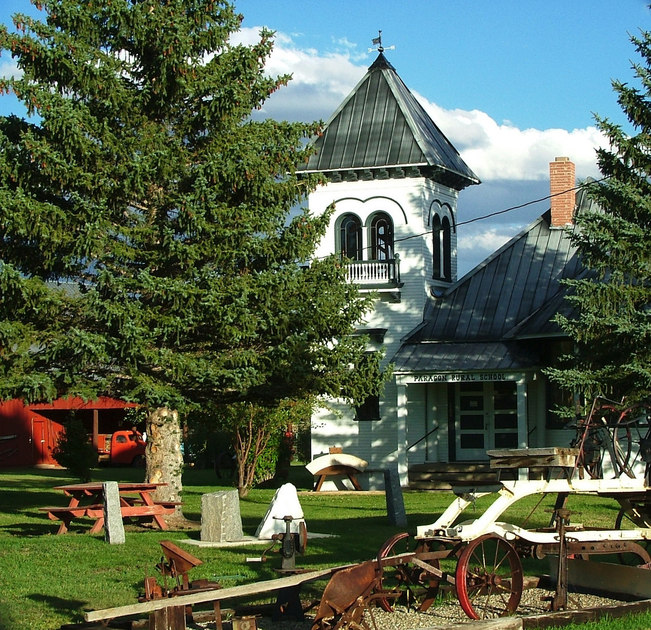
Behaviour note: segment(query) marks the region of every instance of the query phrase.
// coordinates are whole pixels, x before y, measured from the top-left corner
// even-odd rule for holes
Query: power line
[[[542,202],[573,191],[578,191],[607,180],[611,176],[607,176],[597,180],[588,181],[571,188],[533,200],[483,215],[461,222],[455,223],[455,228],[482,220],[490,218],[529,206],[538,203]],[[393,243],[403,242],[414,238],[418,238],[434,233],[431,229],[420,233],[400,238],[394,239]],[[314,260],[325,258],[329,256],[316,257]],[[369,250],[372,246],[366,246],[363,250]]]
[[[457,226],[462,225],[466,225],[477,221],[486,219],[531,205],[574,191],[582,189],[601,182],[609,177],[605,177],[599,180],[595,180],[581,184],[567,190],[545,196],[541,198],[527,202],[485,215],[457,223]]]
[[[493,212],[464,221],[456,223],[456,227],[463,225],[467,225],[474,222],[490,218],[529,206],[534,204],[539,203],[570,192],[580,190],[608,179],[608,176],[601,179],[583,183],[569,189],[543,197],[497,211]],[[432,233],[432,230],[428,230],[421,233],[397,239],[393,242],[400,242],[415,238],[421,237],[426,235]]]

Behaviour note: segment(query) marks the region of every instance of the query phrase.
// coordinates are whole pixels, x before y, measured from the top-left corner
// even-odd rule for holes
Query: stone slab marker
[[[239,498],[237,489],[203,494],[201,504],[201,541],[212,542],[226,542],[242,540],[244,538],[240,511]]]
[[[407,521],[402,491],[397,467],[392,467],[384,470],[385,491],[387,512],[390,524],[402,527],[407,526]]]
[[[105,541],[111,544],[121,544],[125,543],[125,533],[121,510],[118,483],[113,481],[103,483],[104,517]]]

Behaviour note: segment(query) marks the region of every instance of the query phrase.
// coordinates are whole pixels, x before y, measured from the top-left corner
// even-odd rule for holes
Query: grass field
[[[77,481],[62,470],[21,469],[0,471],[0,630],[55,630],[63,624],[83,621],[83,610],[106,608],[134,603],[143,589],[144,577],[158,574],[154,567],[161,557],[159,540],[199,539],[201,494],[229,488],[212,471],[188,469],[184,475],[184,516],[198,523],[195,530],[167,532],[127,525],[125,545],[108,545],[101,535],[88,535],[89,523],[75,522],[67,535],[55,536],[57,525],[37,509],[42,506],[65,505],[66,499],[54,486]],[[399,530],[388,524],[384,494],[300,493],[300,498],[309,531],[336,535],[310,540],[306,555],[298,560],[301,567],[319,568],[374,558],[381,543]],[[246,557],[260,556],[264,546],[254,544],[230,549],[195,547],[186,544],[183,548],[200,558],[204,563],[191,571],[191,579],[204,578],[218,581],[225,587],[276,577],[274,570],[281,562],[273,552],[266,563],[246,563]],[[453,495],[446,493],[405,492],[404,500],[409,523],[406,531],[415,532],[416,526],[433,522],[449,503]],[[618,508],[617,504],[605,499],[577,497],[577,502],[569,506],[579,517],[574,519],[595,526],[612,528]],[[553,498],[549,496],[536,506],[540,496],[518,502],[502,520],[535,527],[548,525]],[[254,489],[240,504],[244,533],[252,536],[265,513],[274,494],[274,489]],[[141,481],[143,470],[122,468],[102,468],[95,471],[94,480]],[[300,491],[309,489],[313,478],[301,467],[293,467],[291,479]],[[651,616],[647,626],[602,624],[593,628],[636,628],[651,627]],[[485,502],[479,500],[466,517],[474,518],[481,514]],[[525,573],[543,572],[546,567],[525,564]]]

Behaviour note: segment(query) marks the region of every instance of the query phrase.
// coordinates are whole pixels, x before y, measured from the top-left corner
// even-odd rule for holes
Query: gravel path
[[[373,614],[378,630],[406,630],[437,626],[443,626],[471,621],[462,610],[456,597],[451,596],[439,602],[425,613],[408,612],[398,606],[392,614],[377,608],[373,608]],[[538,588],[532,588],[524,591],[517,612],[518,616],[534,615],[549,612],[549,601],[545,599],[554,596],[554,591]],[[303,622],[287,621],[273,622],[269,617],[256,617],[256,626],[258,630],[310,630],[314,618],[308,614]],[[609,606],[620,604],[620,601],[592,595],[580,594],[572,594],[568,608],[576,609]],[[214,628],[214,623],[195,625],[200,628]],[[368,617],[368,626],[373,629],[373,621]]]

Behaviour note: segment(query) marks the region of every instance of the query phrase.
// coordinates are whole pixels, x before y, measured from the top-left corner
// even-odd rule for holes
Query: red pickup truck
[[[135,466],[144,465],[145,457],[145,442],[139,432],[131,430],[120,430],[110,434],[98,434],[97,439],[97,445],[99,462],[117,465],[126,465]]]

